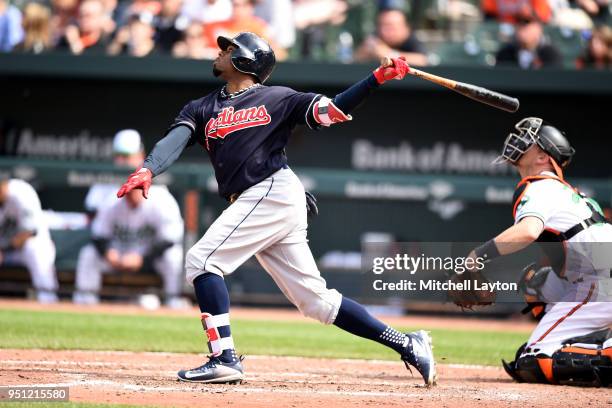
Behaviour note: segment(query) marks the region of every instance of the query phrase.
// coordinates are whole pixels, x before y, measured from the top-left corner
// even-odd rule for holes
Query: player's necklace
[[[259,83],[255,83],[250,86],[237,91],[233,93],[229,93],[226,91],[227,87],[227,85],[226,85],[222,88],[220,93],[223,98],[234,98],[238,96],[255,87],[260,86],[260,84]]]

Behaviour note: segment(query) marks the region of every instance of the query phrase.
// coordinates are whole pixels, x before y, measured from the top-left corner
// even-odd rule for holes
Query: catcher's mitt
[[[479,289],[488,285],[484,285],[490,281],[479,272],[466,272],[460,275],[455,273],[449,280],[452,286],[448,292],[448,296],[451,301],[462,308],[471,309],[475,306],[485,306],[493,304],[496,298],[496,293],[487,289]],[[460,288],[460,284],[464,284],[462,290]]]

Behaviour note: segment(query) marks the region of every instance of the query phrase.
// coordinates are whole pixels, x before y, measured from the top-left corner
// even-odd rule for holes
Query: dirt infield
[[[204,385],[179,382],[174,379],[176,370],[197,365],[203,356],[187,354],[32,350],[6,350],[0,350],[0,385],[53,385],[70,387],[70,400],[75,401],[145,404],[165,406],[193,406],[200,403],[209,406],[264,407],[335,407],[374,406],[467,407],[599,407],[612,405],[612,392],[608,389],[587,389],[539,385],[523,385],[512,383],[499,368],[447,365],[439,366],[440,381],[436,387],[424,388],[419,377],[411,377],[400,362],[313,359],[257,356],[248,356],[244,363],[248,378],[242,385]]]

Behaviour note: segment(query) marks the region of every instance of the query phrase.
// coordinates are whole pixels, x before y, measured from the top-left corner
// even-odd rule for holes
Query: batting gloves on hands
[[[405,57],[401,56],[398,58],[393,58],[393,59],[386,57],[383,61],[381,65],[375,70],[373,72],[377,82],[381,84],[385,83],[386,81],[394,79],[399,80],[403,79],[410,70],[409,66],[405,60]]]
[[[117,197],[121,198],[122,197],[129,192],[134,189],[142,189],[144,198],[148,198],[148,192],[152,182],[153,175],[151,171],[147,168],[141,167],[129,176],[127,180],[121,187],[117,193]]]

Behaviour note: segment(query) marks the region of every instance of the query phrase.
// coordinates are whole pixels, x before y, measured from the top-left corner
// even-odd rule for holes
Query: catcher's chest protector
[[[566,250],[564,243],[585,229],[595,224],[608,222],[605,218],[583,194],[564,180],[555,176],[547,175],[538,175],[524,178],[518,183],[513,196],[513,218],[515,218],[518,209],[530,184],[544,180],[553,180],[563,184],[580,196],[591,211],[592,215],[588,218],[564,231],[559,231],[549,228],[545,228],[536,241],[542,243],[559,243],[559,245],[542,245],[542,249],[547,259],[544,264],[552,267],[557,275],[563,277],[563,269],[565,264]]]

